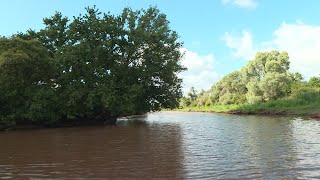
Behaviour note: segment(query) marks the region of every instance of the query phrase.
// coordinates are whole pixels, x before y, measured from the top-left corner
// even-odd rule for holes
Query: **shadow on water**
[[[178,124],[150,124],[144,119],[120,120],[117,126],[95,127],[68,128],[7,132],[0,135],[0,141],[2,145],[0,153],[0,179],[5,177],[14,179],[27,177],[34,178],[122,178],[144,178],[148,179],[156,177],[170,179],[183,178],[184,174],[183,169],[183,153],[181,148],[182,138],[180,133],[181,129]]]

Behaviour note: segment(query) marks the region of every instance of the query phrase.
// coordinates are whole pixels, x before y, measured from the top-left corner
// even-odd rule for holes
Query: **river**
[[[320,121],[289,117],[242,116],[221,114],[200,113],[164,112],[150,113],[145,117],[127,120],[119,120],[117,126],[99,126],[49,129],[24,130],[0,132],[0,179],[126,179],[253,179],[260,178],[273,179],[320,178]]]

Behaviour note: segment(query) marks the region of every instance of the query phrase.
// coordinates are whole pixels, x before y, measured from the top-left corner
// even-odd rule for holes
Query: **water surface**
[[[112,179],[116,178],[125,179],[150,179],[154,178],[171,179],[249,179],[262,178],[271,179],[320,178],[320,121],[312,120],[304,120],[300,118],[283,117],[243,116],[203,113],[160,112],[147,115],[146,117],[128,120],[119,120],[118,126],[106,126],[28,130],[0,132],[0,179],[62,179],[88,179]]]

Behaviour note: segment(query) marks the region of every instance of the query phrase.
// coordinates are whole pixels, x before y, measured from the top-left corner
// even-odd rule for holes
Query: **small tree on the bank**
[[[225,76],[211,88],[211,100],[213,104],[225,105],[230,104],[236,104],[243,103],[245,100],[245,94],[247,90],[245,84],[243,77],[239,71],[235,71]]]
[[[247,101],[250,103],[273,100],[286,96],[289,89],[290,78],[288,73],[290,63],[288,53],[284,52],[272,51],[270,52],[258,52],[253,60],[252,60],[242,69],[242,73],[246,81],[248,93],[247,94]]]
[[[319,89],[320,85],[320,74],[319,77],[311,77],[307,84],[308,86],[313,87],[318,87]]]

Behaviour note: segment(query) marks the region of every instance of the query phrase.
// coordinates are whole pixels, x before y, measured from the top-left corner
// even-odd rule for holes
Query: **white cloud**
[[[189,90],[192,86],[196,88],[196,90],[206,89],[204,90],[206,90],[210,88],[220,77],[215,70],[214,63],[215,65],[215,60],[214,55],[210,53],[206,55],[200,55],[197,53],[189,50],[183,47],[180,51],[185,53],[182,63],[184,66],[188,68],[188,70],[184,72],[179,75],[183,80],[183,85],[184,83],[183,89],[184,93],[188,92]]]
[[[256,50],[253,49],[253,45],[252,36],[250,32],[244,30],[243,32],[242,30],[242,36],[238,37],[235,36],[228,32],[225,33],[224,38],[225,41],[227,46],[228,47],[232,49],[233,49],[233,55],[238,58],[240,58],[248,60],[254,57]]]
[[[299,22],[292,24],[282,23],[281,25],[274,33],[275,38],[272,41],[275,47],[280,50],[286,51],[289,53],[291,64],[291,68],[293,71],[297,71],[301,73],[307,77],[318,75],[320,74],[320,26],[316,26],[306,25],[301,22]]]
[[[234,36],[229,33],[225,33],[225,37],[224,39],[227,46],[233,50],[233,53],[236,57],[241,59],[250,60],[257,51],[268,51],[272,49],[276,49],[280,51],[288,51],[290,58],[290,63],[291,71],[295,72],[299,72],[307,78],[318,75],[320,74],[320,31],[320,26],[307,25],[300,21],[292,24],[282,23],[273,33],[274,37],[270,40],[254,44],[250,33],[246,31],[243,31],[241,36],[239,37]]]
[[[223,4],[231,4],[241,8],[253,9],[257,7],[258,3],[254,0],[222,0]]]

